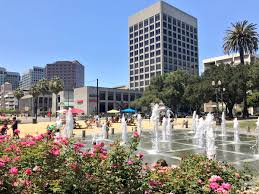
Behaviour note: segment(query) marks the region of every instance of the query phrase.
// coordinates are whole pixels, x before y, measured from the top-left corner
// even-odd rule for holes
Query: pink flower
[[[139,135],[137,131],[134,131],[133,133],[133,137],[139,137]]]
[[[20,130],[16,129],[13,131],[16,133],[20,133]]]
[[[0,135],[0,139],[5,139],[6,136],[4,135]]]
[[[57,148],[52,148],[50,151],[50,153],[54,156],[59,156],[60,154],[60,150]]]
[[[209,186],[211,189],[218,189],[219,188],[219,184],[215,182],[211,182]]]
[[[222,182],[221,187],[227,190],[230,190],[232,186],[230,183],[223,183]]]
[[[18,174],[18,169],[16,167],[12,167],[9,171],[10,173],[15,175]]]
[[[203,182],[200,178],[197,182],[197,183],[202,184],[203,184]]]
[[[27,146],[31,146],[36,144],[36,142],[34,141],[29,141],[28,143],[27,141]]]
[[[130,160],[126,163],[129,165],[135,164],[134,163],[134,162]]]
[[[4,167],[5,165],[5,163],[4,162],[0,162],[0,167]]]
[[[143,159],[144,155],[144,154],[140,152],[140,153],[137,154],[137,157],[139,157],[139,159]]]
[[[223,180],[220,176],[214,175],[208,180],[211,182],[222,181]]]
[[[17,157],[13,158],[13,161],[15,162],[20,160],[20,157]]]
[[[223,194],[228,194],[228,191],[221,187],[217,189],[216,190],[215,192]]]
[[[27,169],[24,171],[26,175],[31,175],[32,171],[29,167],[28,169]]]
[[[160,185],[161,185],[161,183],[157,181],[153,181],[151,180],[150,179],[149,184],[151,187],[156,187]]]

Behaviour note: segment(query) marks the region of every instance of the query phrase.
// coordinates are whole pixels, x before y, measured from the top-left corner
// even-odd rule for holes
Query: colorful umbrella
[[[122,110],[123,113],[136,113],[136,110],[129,108]]]
[[[115,114],[120,112],[120,111],[113,109],[106,112],[108,113]]]

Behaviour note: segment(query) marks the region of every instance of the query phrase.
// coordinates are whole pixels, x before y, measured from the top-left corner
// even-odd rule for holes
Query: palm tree
[[[19,109],[20,100],[24,95],[23,89],[22,91],[20,88],[19,88],[17,88],[13,93],[13,95],[17,98],[18,102],[18,111]]]
[[[33,102],[35,106],[35,112],[34,110],[36,122],[37,122],[37,116],[38,102],[38,97],[40,94],[41,93],[39,88],[37,84],[33,85],[30,89],[29,94],[30,92],[30,96],[31,94],[33,98]]]
[[[255,53],[258,49],[259,34],[256,32],[257,28],[256,29],[256,24],[250,23],[246,20],[238,22],[237,22],[233,24],[232,22],[232,28],[227,30],[226,32],[226,36],[224,38],[224,42],[223,46],[225,53],[239,53],[240,57],[240,60],[241,64],[245,65],[244,60],[244,55],[247,54],[251,54]],[[247,117],[248,115],[247,103],[246,98],[247,96],[246,91],[247,93],[247,88],[246,83],[244,83],[242,88],[244,92],[243,101],[244,106],[243,111],[243,117]],[[245,76],[244,73],[243,76]]]
[[[38,85],[39,90],[43,97],[43,114],[45,114],[45,107],[44,96],[48,94],[50,94],[49,83],[49,81],[45,78],[42,79],[37,82],[37,87]]]
[[[57,110],[57,102],[58,94],[61,90],[62,92],[64,88],[64,84],[63,82],[60,78],[55,76],[55,77],[52,78],[49,82],[49,87],[51,92],[55,94],[56,98],[56,112]],[[56,113],[56,118],[57,116],[57,111]]]

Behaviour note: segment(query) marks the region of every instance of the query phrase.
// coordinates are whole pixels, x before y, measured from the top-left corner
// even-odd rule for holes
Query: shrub
[[[208,159],[204,156],[194,155],[184,158],[178,167],[174,166],[168,167],[162,167],[157,164],[153,166],[143,165],[143,154],[137,152],[137,147],[140,139],[136,131],[127,144],[122,145],[117,141],[108,146],[109,152],[105,147],[103,143],[93,145],[91,149],[86,149],[85,145],[72,139],[51,139],[45,134],[34,136],[29,135],[19,141],[4,136],[0,136],[0,193],[181,193],[233,193],[237,193],[243,189],[244,183],[248,179],[243,172],[239,172],[231,165]]]

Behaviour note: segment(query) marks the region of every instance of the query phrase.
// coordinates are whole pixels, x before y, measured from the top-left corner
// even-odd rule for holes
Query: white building
[[[178,70],[183,70],[193,74],[198,74],[199,70],[198,61],[198,27],[196,18],[163,1],[159,1],[151,6],[133,15],[128,18],[129,40],[129,79],[130,89],[142,90],[146,87],[149,86],[151,78],[157,75]]]
[[[142,96],[142,92],[138,91],[130,90],[124,87],[118,87],[110,88],[100,87],[98,88],[99,100],[99,113],[105,113],[109,110],[116,109],[118,110],[123,108],[128,107],[129,103]],[[86,115],[95,114],[96,114],[97,110],[97,88],[93,86],[87,86],[83,87],[74,89],[74,107],[77,108],[84,110]]]
[[[221,56],[210,58],[204,59],[203,62],[203,69],[204,71],[207,70],[210,66],[224,64],[240,64],[240,59],[239,54],[234,54],[230,55],[227,55]],[[256,63],[254,62],[259,61],[259,55],[254,55],[246,54],[244,57],[244,61],[249,64],[252,63]]]
[[[14,97],[12,89],[12,84],[11,84],[7,82],[1,85],[0,96],[0,109],[7,110],[15,110],[18,104],[18,102],[16,98]]]
[[[20,84],[20,88],[23,90],[28,90],[35,84],[40,80],[44,78],[45,76],[45,68],[41,67],[33,67],[33,68],[28,70],[27,72],[23,74],[21,80]]]

